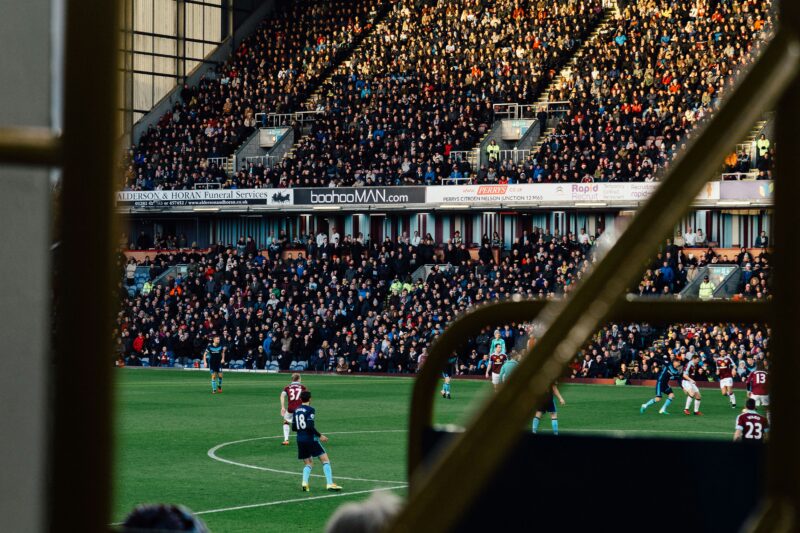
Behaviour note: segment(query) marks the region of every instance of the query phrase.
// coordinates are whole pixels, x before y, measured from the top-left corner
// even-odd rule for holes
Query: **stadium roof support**
[[[536,313],[533,304],[527,310],[548,326],[505,385],[483,405],[464,432],[455,434],[431,465],[411,471],[408,502],[388,530],[396,532],[451,530],[457,523],[462,510],[472,503],[520,437],[519,429],[530,415],[530,406],[540,404],[551,384],[563,374],[572,358],[598,326],[616,315],[621,309],[620,299],[640,273],[640,267],[684,213],[732,144],[742,137],[763,112],[771,109],[784,94],[778,113],[778,193],[776,197],[776,299],[771,305],[795,309],[800,298],[800,287],[794,267],[800,263],[800,249],[789,239],[800,223],[800,213],[796,206],[798,186],[793,176],[800,165],[800,138],[794,129],[800,120],[800,104],[795,96],[800,93],[800,47],[795,30],[800,29],[800,7],[783,1],[782,27],[721,108],[683,155],[672,166],[665,180],[591,274],[566,299],[547,303]],[[800,511],[800,435],[793,424],[791,409],[800,403],[800,391],[791,383],[800,372],[799,341],[794,333],[796,313],[775,313],[775,356],[773,418],[774,430],[771,436],[768,489],[763,514],[750,527],[756,531],[797,530]],[[457,347],[458,335],[445,333],[435,342],[415,387],[410,438],[422,430],[414,425],[430,420],[429,406],[416,395],[430,392],[430,381],[438,376],[446,357]],[[490,322],[485,310],[492,309],[491,318],[513,316],[512,302],[472,310],[448,326],[456,332]],[[663,303],[651,302],[652,313],[664,317],[697,313],[697,302]],[[743,308],[743,315],[755,321],[769,318],[762,305]],[[421,458],[412,440],[409,448],[411,467]]]

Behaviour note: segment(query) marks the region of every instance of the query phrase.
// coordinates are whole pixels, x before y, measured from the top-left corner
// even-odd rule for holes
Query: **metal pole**
[[[120,35],[117,28],[119,2],[103,0],[71,0],[67,3],[63,153],[63,179],[61,197],[62,223],[55,292],[58,309],[56,320],[54,413],[49,527],[51,531],[107,531],[111,494],[111,359],[112,279],[116,273],[112,263],[112,225],[113,191],[118,183],[114,173],[119,159],[115,147],[119,136],[117,74]]]

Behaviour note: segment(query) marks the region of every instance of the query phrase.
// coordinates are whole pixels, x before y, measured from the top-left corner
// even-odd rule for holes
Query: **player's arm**
[[[307,422],[307,426],[314,434],[318,438],[320,442],[324,443],[328,441],[328,437],[320,433],[316,427],[313,413],[310,418]]]
[[[565,405],[565,401],[558,388],[555,384],[552,387],[553,394],[558,398],[559,402],[561,405]]]
[[[280,396],[280,408],[281,416],[285,416],[286,412],[286,407],[285,409],[287,394],[285,390],[282,390]]]
[[[685,380],[690,382],[691,383],[695,383],[695,382],[690,376],[688,373],[688,369],[687,371],[684,371],[682,378]]]
[[[221,363],[223,363],[223,365],[226,361],[226,349],[224,346],[222,349]]]
[[[208,349],[206,348],[203,352],[203,366],[205,367],[209,366],[207,364],[207,359]]]
[[[737,425],[736,428],[733,439],[733,441],[738,441],[742,440],[743,432],[742,427]]]
[[[490,358],[487,362],[485,376],[485,378],[489,378],[489,376],[491,369],[492,363],[492,359],[490,356]]]

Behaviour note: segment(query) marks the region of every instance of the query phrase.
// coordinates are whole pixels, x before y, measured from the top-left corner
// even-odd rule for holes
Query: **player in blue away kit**
[[[446,399],[451,399],[451,386],[450,382],[451,380],[450,376],[446,371],[442,375],[444,381],[443,386],[441,392],[442,397]]]
[[[303,471],[302,488],[304,492],[310,491],[309,481],[313,465],[313,458],[318,457],[322,463],[328,491],[339,491],[343,489],[333,482],[331,466],[328,456],[320,443],[327,443],[327,437],[319,433],[315,427],[315,409],[310,406],[311,393],[305,389],[300,396],[302,403],[294,412],[292,428],[297,432],[298,458],[305,463]]]
[[[560,405],[565,405],[565,401],[559,391],[556,385],[554,383],[551,387],[551,392],[549,393],[540,407],[535,413],[532,425],[532,431],[534,434],[538,433],[541,418],[544,412],[550,413],[553,434],[558,436],[558,428],[559,430],[556,404],[555,406],[554,396],[558,398]]]
[[[656,396],[640,406],[640,413],[644,413],[647,408],[661,401],[662,395],[667,394],[667,399],[659,411],[659,414],[671,414],[666,410],[674,399],[675,395],[672,389],[669,385],[670,379],[677,379],[682,376],[682,372],[680,366],[681,361],[676,358],[671,362],[664,365],[657,378],[656,391]]]
[[[451,374],[456,373],[457,371],[458,357],[452,357],[448,359],[448,365],[446,369],[442,374],[442,377],[444,381],[443,386],[441,392],[442,397],[446,399],[451,399]]]
[[[212,394],[222,393],[222,365],[225,361],[225,348],[220,343],[220,337],[215,335],[210,345],[206,349],[203,355],[203,362],[211,372],[211,376]]]

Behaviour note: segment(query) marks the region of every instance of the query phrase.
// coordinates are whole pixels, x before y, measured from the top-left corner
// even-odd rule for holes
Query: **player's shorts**
[[[322,446],[318,441],[315,440],[310,442],[303,442],[299,441],[297,442],[298,448],[298,459],[302,460],[311,458],[318,457],[326,453]]]
[[[496,373],[492,372],[491,375],[491,380],[493,385],[497,385],[501,383],[501,378],[499,373]]]
[[[685,380],[683,381],[682,382],[682,389],[688,394],[693,396],[699,393],[699,390],[696,384]]]
[[[284,418],[285,422],[291,425],[293,422],[293,418],[294,414],[295,413],[286,411],[286,413],[283,418]]]
[[[209,368],[210,372],[215,373],[220,373],[222,364],[221,357],[211,357],[209,361]]]
[[[537,411],[539,412],[556,413],[557,411],[554,399],[551,395],[551,397],[543,403]]]
[[[769,406],[769,396],[767,395],[751,395],[751,398],[755,401],[757,406]]]
[[[660,398],[664,395],[668,395],[673,394],[673,390],[668,384],[662,386],[660,382],[658,382],[656,386],[656,392],[655,396]]]
[[[722,378],[720,381],[720,387],[721,389],[727,387],[733,387],[733,379],[734,378],[731,377],[727,378]]]

